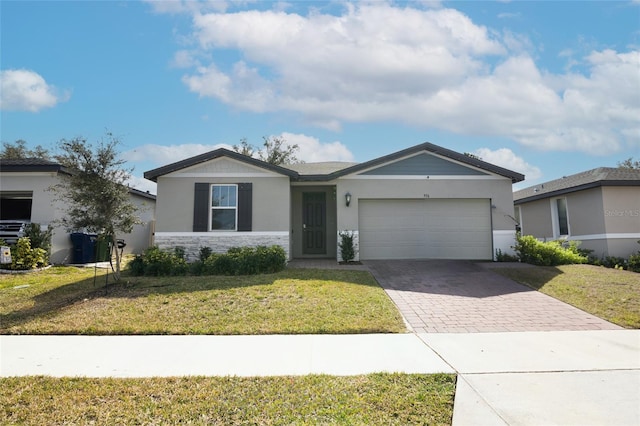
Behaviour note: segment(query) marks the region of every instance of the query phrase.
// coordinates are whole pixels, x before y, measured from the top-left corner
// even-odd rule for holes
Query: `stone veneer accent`
[[[284,249],[288,259],[290,258],[289,245],[289,232],[199,232],[189,233],[167,232],[156,232],[154,239],[157,246],[162,249],[172,249],[179,246],[185,249],[186,257],[189,262],[197,260],[199,256],[200,247],[210,247],[214,253],[225,253],[229,248],[236,247],[251,246],[249,247],[279,245]]]
[[[360,261],[359,254],[359,230],[341,230],[343,231],[338,231],[337,236],[337,261],[340,262],[343,260],[341,254],[340,245],[341,241],[340,232],[353,232],[354,252],[354,257],[353,261]]]

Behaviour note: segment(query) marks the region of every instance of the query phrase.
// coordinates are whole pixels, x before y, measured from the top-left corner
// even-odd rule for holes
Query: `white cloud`
[[[159,166],[163,166],[169,164],[220,148],[225,148],[230,149],[231,145],[223,144],[208,145],[200,144],[160,145],[152,144],[145,144],[123,153],[122,158],[129,162],[142,162],[155,164]]]
[[[54,106],[59,102],[65,102],[69,97],[69,93],[59,93],[54,86],[47,84],[44,78],[34,71],[22,69],[12,69],[0,71],[0,109],[10,111],[25,111],[36,112],[44,108],[49,108]]]
[[[296,134],[284,132],[280,135],[288,144],[292,145],[297,144],[299,149],[296,155],[300,160],[307,162],[342,161],[349,162],[355,161],[353,155],[345,145],[337,141],[326,143],[322,143],[316,138],[302,134]]]
[[[448,8],[422,10],[412,6],[397,6],[390,2],[344,3],[344,13],[336,16],[316,10],[306,15],[273,10],[267,11],[250,10],[234,13],[213,13],[193,12],[192,37],[199,45],[191,52],[178,53],[175,62],[191,67],[183,78],[185,85],[200,96],[213,98],[238,109],[256,112],[293,112],[301,115],[306,122],[338,131],[345,122],[398,122],[424,128],[436,128],[463,134],[503,137],[540,150],[580,151],[595,154],[619,150],[626,146],[640,146],[637,119],[640,114],[640,91],[637,77],[640,72],[640,52],[595,51],[585,58],[571,58],[571,65],[580,65],[581,72],[552,73],[541,69],[535,60],[535,48],[527,37],[506,31],[498,31],[478,25],[459,11]],[[242,59],[233,65],[215,61],[218,49],[237,49]]]
[[[527,181],[534,181],[542,177],[542,173],[539,168],[528,163],[521,157],[517,156],[513,151],[507,148],[501,148],[496,150],[492,150],[488,148],[479,148],[472,153],[482,159],[482,160],[496,165],[525,175]]]

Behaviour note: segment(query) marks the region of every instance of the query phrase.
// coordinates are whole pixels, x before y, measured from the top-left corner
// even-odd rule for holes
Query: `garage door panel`
[[[365,259],[399,259],[422,258],[464,259],[492,259],[490,208],[489,199],[420,199],[418,200],[359,200],[360,258]]]

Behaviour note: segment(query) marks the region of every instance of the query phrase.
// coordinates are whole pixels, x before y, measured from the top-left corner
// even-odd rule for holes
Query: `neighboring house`
[[[37,223],[46,228],[56,220],[63,217],[66,209],[61,203],[55,200],[55,194],[48,189],[70,174],[69,170],[57,163],[39,159],[0,159],[0,232],[4,228],[4,234],[16,233],[22,223]],[[144,224],[136,225],[132,233],[118,236],[126,242],[125,253],[140,253],[151,244],[152,230],[155,212],[155,196],[135,189],[130,189],[131,200],[140,209],[139,215]],[[62,228],[54,228],[52,243],[51,262],[57,264],[73,262],[70,234]]]
[[[637,243],[640,238],[640,170],[602,167],[540,184],[515,192],[514,196],[515,212],[521,226],[523,235],[532,235],[537,238],[547,240],[564,239],[581,241],[581,248],[593,250],[593,255],[597,257],[612,256],[627,257],[640,249]]]
[[[320,257],[340,259],[338,245],[340,231],[354,231],[359,259],[447,258],[452,259],[492,259],[497,248],[509,253],[515,237],[513,214],[512,183],[522,181],[523,175],[429,143],[425,143],[364,163],[311,163],[277,166],[224,149],[219,149],[146,172],[144,177],[157,183],[155,243],[164,248],[183,246],[192,261],[201,247],[209,247],[218,253],[234,246],[281,245],[292,258]]]

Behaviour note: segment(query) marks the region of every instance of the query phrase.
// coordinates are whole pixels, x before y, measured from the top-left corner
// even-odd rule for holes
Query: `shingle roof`
[[[5,172],[58,172],[67,174],[71,174],[69,170],[60,164],[52,161],[38,158],[31,158],[9,159],[0,159],[0,171]]]
[[[300,175],[327,175],[353,166],[359,163],[347,162],[319,162],[315,163],[302,163],[287,165],[287,168],[296,172]]]
[[[222,148],[151,170],[144,173],[144,178],[157,182],[158,177],[186,168],[224,156],[231,158],[288,176],[293,180],[325,182],[399,159],[422,151],[426,151],[446,157],[511,179],[514,183],[524,180],[524,175],[430,143],[426,142],[364,163],[342,163],[338,162],[297,164],[284,166],[276,166],[263,161]]]
[[[568,193],[600,186],[640,186],[640,170],[632,169],[604,167],[600,167],[533,186],[514,192],[514,202],[518,204]]]

